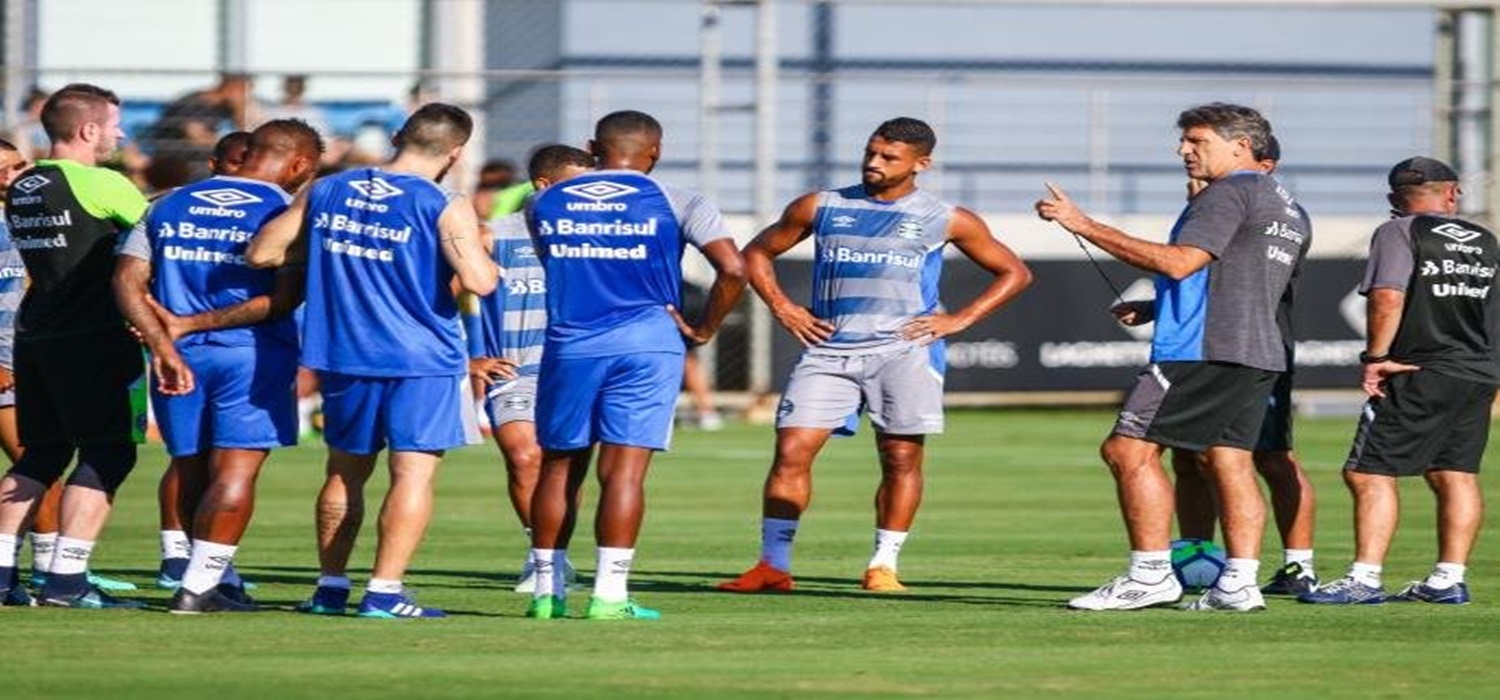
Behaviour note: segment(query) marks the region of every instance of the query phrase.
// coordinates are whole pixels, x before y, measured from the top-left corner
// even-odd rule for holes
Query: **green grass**
[[[445,464],[435,521],[408,581],[426,602],[454,614],[442,622],[311,618],[281,611],[245,616],[178,617],[156,612],[0,609],[0,631],[5,634],[3,697],[192,698],[287,697],[582,697],[1203,696],[1227,693],[1297,697],[1489,697],[1500,682],[1499,546],[1482,537],[1469,576],[1477,602],[1467,607],[1404,606],[1346,609],[1305,606],[1279,598],[1261,615],[1195,614],[1169,610],[1108,614],[1068,613],[1061,603],[1122,571],[1126,550],[1109,479],[1095,453],[1112,417],[1104,412],[1001,412],[952,413],[948,434],[931,441],[925,505],[901,561],[910,594],[876,597],[857,588],[872,540],[871,500],[877,476],[869,435],[832,442],[815,469],[815,500],[799,534],[795,562],[799,592],[780,596],[738,596],[713,592],[712,585],[752,565],[758,552],[759,491],[773,442],[769,427],[732,426],[721,433],[680,432],[675,451],[658,457],[649,486],[649,509],[633,580],[634,595],[666,616],[657,623],[543,622],[521,618],[526,598],[508,591],[526,546],[504,497],[502,467],[490,446],[456,451]],[[310,514],[321,477],[321,450],[315,446],[276,452],[262,477],[257,516],[238,560],[264,602],[286,609],[310,592],[315,567]],[[1352,551],[1349,502],[1337,474],[1354,421],[1300,421],[1298,446],[1320,491],[1318,552],[1322,575],[1340,575]],[[153,446],[120,496],[115,517],[96,557],[96,568],[146,584],[153,578],[157,553],[154,492],[163,454]],[[1418,479],[1404,482],[1403,524],[1386,569],[1388,589],[1425,574],[1434,551],[1432,500]],[[586,518],[572,554],[581,567],[592,569],[591,524]],[[356,577],[370,565],[374,516],[354,560]],[[1269,531],[1264,570],[1279,564],[1279,547]],[[150,590],[141,596],[160,606],[167,594]],[[587,597],[581,592],[570,602],[578,615]]]

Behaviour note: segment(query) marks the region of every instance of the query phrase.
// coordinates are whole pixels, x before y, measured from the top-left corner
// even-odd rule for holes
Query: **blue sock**
[[[180,582],[186,572],[190,560],[187,558],[174,558],[161,559],[160,574],[167,576]]]
[[[10,589],[14,589],[20,585],[19,576],[19,567],[0,567],[0,582],[0,586]]]
[[[86,593],[88,589],[87,573],[63,574],[49,573],[43,595],[48,598],[68,598]]]

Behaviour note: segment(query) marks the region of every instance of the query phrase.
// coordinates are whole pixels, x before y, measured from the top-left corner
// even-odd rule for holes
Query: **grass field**
[[[1152,697],[1236,694],[1290,697],[1491,697],[1500,683],[1500,544],[1482,537],[1469,581],[1478,602],[1462,608],[1393,605],[1347,609],[1314,607],[1276,598],[1262,614],[1196,614],[1171,610],[1094,614],[1065,611],[1062,602],[1122,571],[1126,553],[1110,480],[1094,453],[1112,415],[1104,412],[1001,411],[952,413],[948,434],[931,442],[925,506],[901,560],[909,594],[871,596],[857,588],[872,538],[870,504],[876,480],[869,435],[832,443],[817,467],[815,500],[799,534],[794,566],[800,589],[782,597],[718,594],[711,587],[753,563],[758,551],[758,496],[773,436],[769,427],[733,426],[719,433],[680,432],[676,450],[657,460],[633,586],[637,598],[666,616],[653,624],[523,619],[525,597],[509,591],[526,546],[504,499],[502,468],[492,446],[454,452],[445,464],[435,521],[408,581],[425,601],[454,615],[438,622],[315,618],[282,611],[242,616],[178,617],[161,612],[167,593],[146,590],[155,612],[0,608],[0,629],[8,640],[0,697],[194,698],[286,697],[734,697],[1049,696]],[[262,479],[257,516],[238,559],[261,602],[287,609],[309,592],[316,573],[311,521],[313,497],[321,481],[321,448],[310,446],[275,453]],[[1349,502],[1336,472],[1352,430],[1352,419],[1299,422],[1299,447],[1320,491],[1318,559],[1323,577],[1341,574],[1351,553]],[[154,576],[157,547],[154,495],[163,453],[152,446],[124,490],[95,568],[145,584]],[[1404,523],[1387,568],[1387,589],[1426,574],[1434,548],[1432,500],[1419,481],[1405,483]],[[374,539],[372,513],[354,561],[357,583],[369,566]],[[582,568],[592,569],[591,525],[585,520],[572,553]],[[1274,532],[1268,532],[1265,570],[1280,563]],[[575,593],[572,606],[580,611],[587,593]],[[1487,496],[1500,496],[1491,478]]]

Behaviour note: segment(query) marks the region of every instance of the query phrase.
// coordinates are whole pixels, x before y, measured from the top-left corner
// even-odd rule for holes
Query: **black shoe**
[[[17,607],[33,607],[37,606],[37,602],[30,593],[24,586],[17,585],[11,588],[0,588],[0,606]]]
[[[256,606],[256,604],[252,597],[248,594],[244,586],[224,583],[220,583],[215,589],[219,594],[232,601],[244,605]]]
[[[1287,564],[1276,572],[1272,580],[1261,588],[1261,593],[1269,595],[1287,595],[1297,597],[1318,590],[1318,580],[1312,573],[1308,571],[1298,561]]]
[[[252,602],[241,602],[230,597],[223,592],[224,585],[203,593],[194,593],[184,588],[179,588],[169,604],[169,612],[176,614],[195,614],[229,612],[257,612],[261,609]]]

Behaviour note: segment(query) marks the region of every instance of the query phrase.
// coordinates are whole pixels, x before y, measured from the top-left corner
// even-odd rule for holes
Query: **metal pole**
[[[775,134],[778,70],[775,0],[759,0],[757,13],[755,67],[756,72],[754,209],[758,228],[769,224],[775,216],[777,160]],[[750,341],[751,359],[749,383],[752,392],[763,393],[771,390],[772,326],[769,310],[762,304],[753,302],[750,306]]]
[[[699,154],[698,190],[711,201],[717,202],[719,166],[718,157],[718,127],[722,78],[722,48],[721,9],[714,0],[708,0],[703,4],[700,28]]]
[[[218,16],[218,55],[217,60],[219,72],[244,72],[247,65],[247,44],[248,13],[245,0],[220,0]]]
[[[4,79],[3,89],[0,94],[4,106],[0,108],[0,121],[6,129],[12,129],[21,122],[20,101],[30,83],[27,73],[35,52],[28,52],[28,46],[34,46],[34,17],[35,5],[27,0],[3,0],[3,34],[0,39],[3,44]]]
[[[1455,164],[1472,196],[1460,201],[1462,213],[1479,216],[1489,212],[1492,186],[1488,181],[1489,131],[1489,94],[1492,75],[1490,41],[1491,13],[1480,10],[1466,10],[1457,17],[1456,58],[1457,91],[1455,113]]]
[[[833,47],[834,25],[834,3],[829,0],[818,0],[812,7],[812,63],[809,135],[810,163],[807,176],[807,189],[814,190],[831,186],[833,171],[833,139],[831,135],[834,118]]]
[[[1455,39],[1457,13],[1451,10],[1440,10],[1437,15],[1434,46],[1433,101],[1434,121],[1433,145],[1435,157],[1450,163],[1454,161],[1454,137],[1455,99],[1457,92],[1455,73],[1456,54]]]

